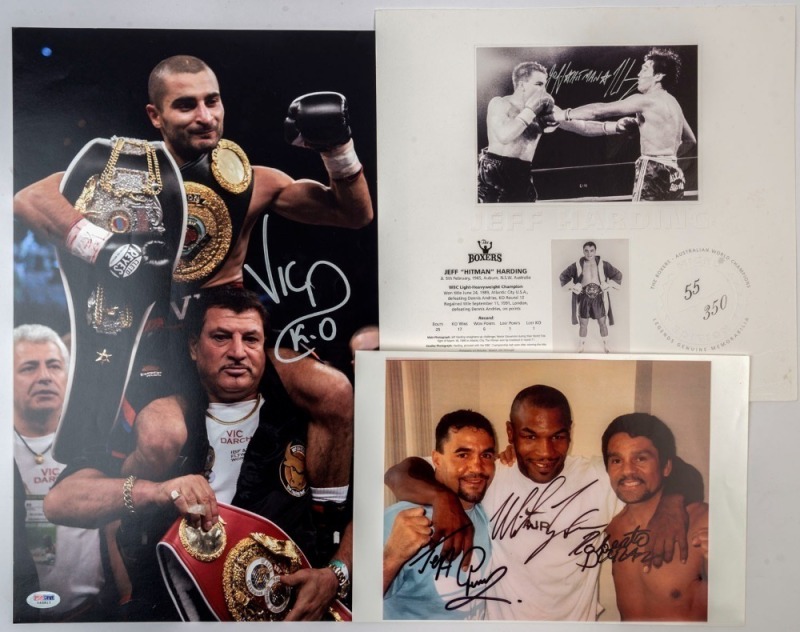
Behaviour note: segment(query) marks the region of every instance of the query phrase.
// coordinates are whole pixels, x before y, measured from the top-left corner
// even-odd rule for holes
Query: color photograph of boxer
[[[478,48],[476,55],[477,83],[478,203],[518,203],[572,201],[659,201],[698,200],[697,46],[651,46]]]
[[[383,551],[384,619],[472,619],[545,621],[706,620],[708,577],[708,497],[711,403],[711,363],[641,360],[630,357],[618,360],[393,360],[386,360],[386,413],[384,547]]]
[[[73,592],[28,572],[25,591],[15,602],[14,621],[294,620],[350,617],[353,405],[351,336],[377,322],[375,195],[374,36],[371,32],[207,31],[15,28],[12,33],[14,93],[14,324],[39,323],[67,343],[57,360],[70,377],[58,390],[44,355],[32,380],[15,382],[15,397],[52,400],[42,437],[20,432],[20,455],[27,444],[55,458],[50,490],[18,488],[15,545],[26,544],[26,521],[87,530],[100,530],[104,567],[91,600],[79,608],[55,608]],[[200,598],[206,607],[181,606],[181,590],[160,572],[155,545],[180,518],[197,536],[179,540],[189,554],[207,563],[210,546],[223,564],[233,542],[223,543],[226,504],[273,523],[302,553],[243,569],[248,603]],[[230,582],[219,572],[196,586],[221,596]],[[51,544],[51,563],[73,558],[68,538]],[[321,61],[320,51],[340,50],[335,64]],[[267,466],[271,481],[260,478]]]

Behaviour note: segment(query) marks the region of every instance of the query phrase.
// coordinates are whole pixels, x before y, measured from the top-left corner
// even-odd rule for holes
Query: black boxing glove
[[[349,124],[347,101],[343,95],[333,92],[315,92],[298,97],[290,104],[284,124],[285,138],[290,144],[307,147],[323,152],[346,143],[351,139],[351,130]]]
[[[532,109],[535,115],[535,121],[545,132],[550,131],[558,125],[554,111],[555,107],[553,98],[548,93],[545,96],[534,103]]]
[[[545,93],[542,97],[532,97],[528,99],[516,118],[523,122],[527,126],[536,123],[540,129],[546,127],[545,122],[551,120],[550,125],[556,124],[553,118],[554,100],[549,94]]]
[[[163,240],[149,233],[123,233],[112,234],[98,254],[95,265],[112,277],[119,279],[137,278],[141,283],[145,279],[153,281],[160,275],[164,275],[168,279],[171,272],[171,264],[167,243]]]
[[[638,121],[636,117],[623,117],[616,122],[615,127],[615,133],[620,134],[632,135],[639,130]]]
[[[536,118],[541,118],[553,113],[554,109],[554,99],[548,94],[534,100],[530,105],[525,104],[532,109]]]
[[[140,280],[147,279],[153,280],[160,275],[170,278],[172,260],[166,241],[157,236],[147,232],[129,233],[112,233],[82,217],[71,229],[66,240],[67,249],[73,254],[96,266],[102,273],[117,279],[135,278]]]
[[[360,172],[362,167],[355,152],[351,135],[346,97],[336,92],[314,92],[299,97],[290,104],[284,124],[285,138],[290,144],[314,149],[320,152],[324,163],[332,179],[347,178]]]

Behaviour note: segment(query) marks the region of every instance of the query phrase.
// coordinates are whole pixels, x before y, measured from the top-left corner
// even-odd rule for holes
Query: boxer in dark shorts
[[[594,283],[590,283],[583,287],[581,293],[577,297],[579,318],[584,319],[596,319],[604,318],[607,314],[603,296],[603,292],[598,284]]]
[[[563,110],[555,107],[554,118],[561,128],[584,135],[622,134],[637,124],[639,132],[640,156],[636,163],[635,180],[632,201],[661,201],[682,199],[685,186],[684,175],[677,163],[677,157],[685,155],[697,145],[697,139],[685,117],[681,105],[673,94],[681,73],[681,59],[677,53],[669,49],[653,48],[645,56],[637,78],[637,92],[618,101],[592,103]],[[588,134],[584,123],[604,121],[602,128],[596,128]],[[607,119],[618,119],[616,125],[608,126]]]
[[[531,170],[531,163],[520,159],[500,156],[483,149],[479,157],[478,168],[478,198],[480,203],[525,202],[535,202],[537,198],[537,192],[535,187]]]
[[[486,125],[488,144],[479,154],[478,167],[478,203],[512,203],[536,202],[538,195],[534,184],[531,165],[539,141],[544,131],[556,124],[553,117],[554,99],[546,92],[547,70],[540,62],[526,61],[516,65],[512,72],[513,94],[493,97],[487,106]]]
[[[635,170],[635,181],[632,201],[659,201],[678,200],[683,198],[685,183],[683,171],[677,166],[677,158],[665,158],[646,156],[642,156],[636,161]]]

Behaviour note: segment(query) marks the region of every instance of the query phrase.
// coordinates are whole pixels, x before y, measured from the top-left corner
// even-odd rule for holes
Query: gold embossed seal
[[[244,151],[236,143],[222,138],[211,154],[211,170],[218,183],[226,190],[235,194],[243,193],[249,186],[252,178],[252,172],[250,162]]]
[[[282,540],[260,533],[251,533],[249,537],[243,539],[231,548],[225,561],[223,573],[223,586],[226,603],[232,618],[237,621],[282,621],[288,613],[293,600],[293,589],[281,583],[278,576],[297,571],[301,566],[301,555],[295,544],[290,540]]]
[[[232,223],[227,207],[221,197],[208,187],[194,182],[184,182],[188,206],[187,226],[180,261],[173,275],[174,279],[179,282],[188,282],[201,280],[209,276],[224,259],[230,249],[232,238]]]
[[[185,518],[181,522],[179,529],[179,535],[181,543],[186,551],[194,558],[203,562],[209,562],[218,558],[224,552],[227,542],[227,538],[224,521],[220,518],[207,532],[198,527],[192,527]]]

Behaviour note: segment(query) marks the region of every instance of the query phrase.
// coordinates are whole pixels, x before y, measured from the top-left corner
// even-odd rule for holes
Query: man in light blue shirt
[[[436,480],[455,493],[473,524],[475,531],[469,564],[465,568],[463,557],[449,559],[442,555],[442,541],[432,542],[431,506],[400,502],[386,509],[384,519],[384,550],[383,557],[384,619],[485,619],[485,593],[492,580],[488,578],[491,549],[488,518],[480,504],[495,474],[496,438],[492,423],[479,413],[468,410],[459,410],[444,415],[436,427],[436,447],[432,454]]]

